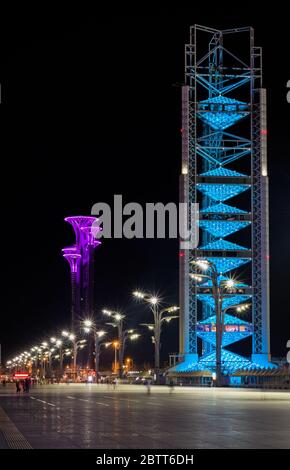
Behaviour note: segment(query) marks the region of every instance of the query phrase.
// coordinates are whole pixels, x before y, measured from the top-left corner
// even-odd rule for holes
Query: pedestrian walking
[[[170,380],[169,385],[169,393],[172,394],[174,389],[174,384],[173,380]]]
[[[17,379],[16,384],[16,392],[19,393],[20,393],[21,390],[20,383]]]
[[[116,377],[113,381],[113,388],[115,391],[118,385],[118,378]]]
[[[25,382],[25,392],[28,393],[29,393],[30,387],[30,379],[28,378],[26,378],[24,382]]]
[[[145,383],[147,391],[148,396],[151,392],[151,381],[149,380],[148,379]]]

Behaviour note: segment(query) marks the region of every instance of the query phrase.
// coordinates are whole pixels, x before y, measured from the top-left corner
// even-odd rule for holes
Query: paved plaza
[[[50,449],[65,448],[122,449],[131,448],[182,449],[221,448],[290,448],[290,393],[286,391],[270,391],[177,387],[172,391],[165,387],[152,387],[150,395],[144,386],[121,385],[115,390],[109,385],[54,385],[32,388],[29,394],[16,395],[13,384],[2,389],[0,393],[0,448],[46,448]]]

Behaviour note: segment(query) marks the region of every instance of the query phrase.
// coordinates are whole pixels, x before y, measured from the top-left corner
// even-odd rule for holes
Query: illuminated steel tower
[[[72,300],[71,306],[72,322],[71,326],[73,331],[77,331],[79,323],[81,319],[92,314],[94,307],[93,303],[94,285],[94,250],[101,242],[95,236],[100,230],[95,217],[89,216],[75,216],[65,218],[65,221],[71,224],[75,232],[76,242],[72,247],[62,249],[63,255],[69,262],[71,271],[71,278]]]
[[[71,326],[73,332],[76,328],[76,318],[80,318],[80,266],[81,256],[77,246],[73,246],[71,247],[67,247],[62,249],[63,257],[69,262],[71,275]]]
[[[262,67],[261,48],[254,45],[254,30],[250,27],[220,30],[194,25],[190,30],[190,43],[185,46],[185,84],[182,88],[182,149],[181,202],[199,203],[199,219],[200,239],[199,246],[192,250],[180,250],[180,353],[184,360],[174,368],[180,371],[215,369],[216,323],[211,281],[206,281],[198,285],[189,275],[195,271],[193,260],[206,259],[215,264],[220,274],[220,281],[231,278],[238,279],[235,294],[226,295],[221,310],[226,311],[222,348],[222,368],[224,373],[229,373],[242,369],[271,367],[269,337],[269,261],[268,220],[267,132],[266,127],[266,91],[262,87]],[[227,347],[249,336],[252,336],[252,355],[250,359],[232,352]],[[252,309],[251,319],[240,319],[233,307],[251,301]],[[202,354],[199,356],[198,337],[202,339]]]

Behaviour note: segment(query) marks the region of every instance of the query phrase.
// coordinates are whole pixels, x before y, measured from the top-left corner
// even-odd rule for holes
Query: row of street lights
[[[220,280],[220,275],[214,263],[207,260],[202,259],[193,261],[196,272],[191,274],[191,278],[197,283],[201,285],[207,281],[211,281],[216,319],[216,386],[222,386],[222,341],[224,330],[226,310],[235,309],[239,314],[250,308],[248,303],[233,305],[223,308],[223,302],[226,295],[235,293],[237,289],[237,283],[232,279]],[[116,374],[119,365],[119,377],[123,375],[123,367],[125,347],[128,340],[134,341],[141,335],[133,329],[126,327],[126,316],[118,311],[103,309],[102,313],[111,320],[105,323],[117,330],[117,339],[106,341],[107,332],[103,327],[101,322],[97,322],[95,318],[88,318],[80,321],[81,331],[86,334],[92,334],[94,342],[95,372],[97,378],[100,372],[100,355],[103,347],[113,346],[115,352],[114,369]],[[77,376],[77,360],[78,350],[85,346],[86,341],[83,337],[78,338],[74,332],[63,330],[60,338],[50,337],[50,344],[44,342],[39,346],[32,347],[30,352],[26,351],[6,364],[12,366],[35,361],[37,370],[38,361],[42,361],[42,367],[45,375],[46,362],[51,369],[52,355],[55,351],[59,353],[53,357],[59,360],[60,375],[63,375],[63,361],[64,355],[73,355],[73,372],[75,380]],[[164,324],[178,318],[179,307],[174,305],[161,308],[161,299],[150,293],[137,290],[133,292],[134,298],[149,305],[154,320],[149,323],[140,323],[141,327],[145,325],[152,334],[152,341],[154,345],[154,360],[155,370],[157,381],[160,367],[161,333]],[[63,341],[69,341],[72,346],[72,350],[63,347]]]
[[[73,362],[73,374],[75,381],[77,377],[77,363],[78,351],[84,347],[87,341],[82,336],[78,337],[73,331],[63,330],[59,336],[52,336],[49,341],[43,341],[41,345],[32,347],[30,352],[26,351],[7,363],[8,367],[17,369],[22,366],[27,366],[34,363],[37,371],[38,369],[38,361],[41,361],[42,367],[42,377],[46,378],[46,364],[48,365],[50,374],[51,374],[52,359],[59,359],[59,373],[62,378],[63,374],[63,366],[64,356],[72,356]],[[117,330],[117,339],[107,341],[107,332],[103,327],[101,322],[97,322],[94,317],[85,319],[80,322],[80,332],[85,334],[92,335],[94,343],[94,347],[95,373],[97,378],[100,372],[100,356],[102,348],[112,346],[115,352],[114,363],[114,370],[117,374],[119,364],[119,376],[121,377],[123,373],[123,368],[129,365],[123,366],[125,349],[128,340],[133,341],[137,340],[141,335],[134,329],[126,327],[126,317],[124,314],[114,310],[103,309],[102,312],[110,321],[104,323]],[[160,368],[161,333],[164,322],[168,322],[177,317],[174,313],[178,311],[179,307],[173,306],[159,309],[161,300],[157,296],[139,291],[133,293],[134,297],[148,304],[153,315],[153,323],[141,323],[142,326],[146,326],[153,333],[152,340],[155,351],[155,369],[157,373]],[[69,342],[72,348],[65,348],[63,344]]]
[[[35,369],[36,376],[40,366],[42,378],[45,378],[47,373],[47,368],[49,369],[49,373],[51,374],[52,362],[53,358],[59,360],[59,375],[62,376],[63,374],[63,362],[64,356],[70,356],[72,353],[71,349],[63,347],[63,340],[53,337],[48,341],[44,341],[39,345],[31,347],[29,351],[25,351],[7,362],[8,368],[13,369],[17,371],[21,368],[24,367],[32,370]],[[55,354],[56,351],[59,354]]]
[[[140,334],[131,328],[126,328],[125,323],[126,316],[118,311],[103,309],[102,313],[108,317],[111,321],[105,324],[117,329],[117,340],[110,342],[106,342],[104,338],[107,333],[94,319],[85,319],[83,322],[83,328],[85,333],[92,333],[94,339],[95,361],[95,368],[96,376],[99,372],[99,360],[102,346],[108,347],[110,345],[114,346],[115,354],[114,369],[117,373],[117,361],[119,364],[119,376],[121,377],[123,373],[124,352],[128,339],[133,341],[139,338]],[[169,322],[173,319],[179,317],[172,314],[178,311],[180,307],[174,306],[170,306],[160,309],[159,306],[161,301],[157,296],[139,291],[134,291],[133,296],[138,299],[148,303],[154,319],[154,323],[141,323],[142,326],[147,326],[149,330],[153,332],[152,341],[153,339],[155,354],[155,369],[158,374],[160,367],[160,362],[161,336],[162,326],[164,322]]]

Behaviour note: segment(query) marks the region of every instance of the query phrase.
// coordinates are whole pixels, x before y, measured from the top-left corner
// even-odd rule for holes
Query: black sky
[[[197,7],[179,9],[161,8],[131,14],[95,13],[90,15],[78,12],[64,15],[50,14],[7,16],[1,31],[0,70],[2,89],[1,120],[2,164],[2,274],[0,338],[5,357],[69,323],[69,269],[61,255],[61,248],[73,242],[73,232],[62,220],[66,215],[89,214],[93,204],[100,201],[111,202],[113,194],[123,194],[124,201],[151,202],[178,201],[178,182],[180,163],[180,111],[179,88],[172,85],[183,81],[183,52],[190,25],[196,23],[222,28],[250,25],[256,28],[256,43],[264,47],[264,84],[268,89],[269,172],[270,176],[272,346],[274,355],[285,355],[286,340],[290,338],[289,276],[290,268],[290,167],[289,158],[290,104],[286,104],[286,83],[290,76],[289,57],[290,41],[283,15],[278,9],[266,18],[252,12],[244,6],[243,11],[234,10],[222,14]],[[123,308],[137,325],[145,313],[131,302],[130,293],[136,286],[158,290],[171,302],[178,302],[178,245],[176,241],[105,240],[96,255],[96,310],[106,306]],[[177,325],[169,327],[168,335],[164,337],[164,356],[178,350]],[[142,360],[140,350],[151,351],[149,338],[144,338],[133,352]]]

